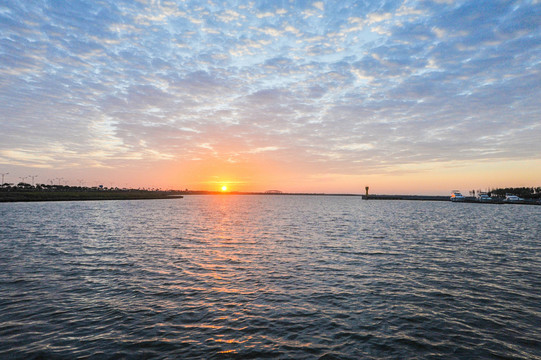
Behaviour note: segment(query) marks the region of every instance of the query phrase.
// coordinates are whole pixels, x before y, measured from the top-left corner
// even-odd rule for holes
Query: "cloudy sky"
[[[5,181],[16,182],[32,174],[37,182],[61,181],[72,183],[200,189],[215,189],[225,183],[233,190],[264,191],[272,188],[286,191],[363,192],[365,184],[378,193],[447,193],[456,187],[463,190],[502,186],[540,186],[541,178],[541,1],[368,0],[342,1],[81,1],[69,0],[29,1],[9,0],[0,2],[0,173],[8,173]]]

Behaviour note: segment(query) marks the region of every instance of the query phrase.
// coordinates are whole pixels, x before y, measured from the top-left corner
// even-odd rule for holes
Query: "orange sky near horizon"
[[[438,164],[404,167],[393,172],[381,174],[335,174],[326,172],[323,165],[319,171],[306,167],[296,165],[286,166],[268,162],[266,166],[250,164],[205,164],[195,165],[186,172],[178,171],[176,175],[181,183],[186,183],[187,189],[218,190],[222,185],[226,185],[229,191],[254,191],[279,190],[285,192],[358,193],[364,193],[364,186],[370,186],[370,193],[393,194],[414,194],[447,195],[453,188],[464,191],[504,187],[523,187],[540,186],[541,176],[541,160],[538,161],[513,161],[493,163],[487,162],[470,165],[462,163],[450,164]]]
[[[541,160],[494,162],[485,161],[472,164],[461,162],[401,166],[385,173],[360,174],[333,173],[326,171],[325,164],[315,165],[289,163],[285,164],[267,159],[261,163],[249,162],[239,162],[233,163],[226,160],[209,159],[194,161],[165,161],[158,164],[153,163],[142,167],[136,164],[114,168],[74,169],[53,170],[49,169],[35,169],[36,183],[44,183],[61,176],[64,183],[74,185],[96,186],[97,185],[142,188],[182,189],[218,191],[225,185],[228,192],[263,192],[269,190],[279,190],[285,192],[328,193],[348,193],[359,194],[364,193],[364,187],[369,185],[371,194],[411,194],[446,195],[456,188],[466,193],[470,190],[486,190],[490,188],[507,187],[540,186],[541,174]],[[13,173],[6,176],[6,181],[19,182]]]

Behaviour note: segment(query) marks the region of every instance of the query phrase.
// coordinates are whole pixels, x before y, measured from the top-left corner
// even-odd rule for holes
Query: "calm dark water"
[[[190,196],[174,200],[23,203],[0,204],[0,358],[157,358],[200,359],[254,358],[329,359],[392,358],[492,359],[496,358],[541,359],[541,206],[458,204],[448,202],[364,201],[357,197],[278,196]]]

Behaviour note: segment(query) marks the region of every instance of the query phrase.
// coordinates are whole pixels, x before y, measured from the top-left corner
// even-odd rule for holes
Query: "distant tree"
[[[537,187],[538,188],[530,187],[519,187],[517,188],[502,188],[494,189],[490,192],[499,197],[504,197],[508,194],[512,194],[527,199],[537,199],[541,197],[541,191],[540,193],[541,188]]]

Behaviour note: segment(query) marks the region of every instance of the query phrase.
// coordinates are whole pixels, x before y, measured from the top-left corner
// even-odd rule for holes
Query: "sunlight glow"
[[[221,191],[223,192],[227,191],[227,187],[228,186],[224,185],[221,187]]]

